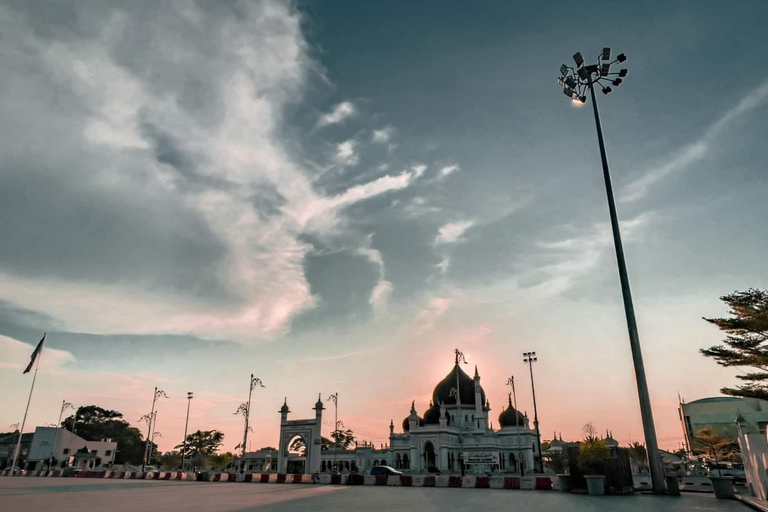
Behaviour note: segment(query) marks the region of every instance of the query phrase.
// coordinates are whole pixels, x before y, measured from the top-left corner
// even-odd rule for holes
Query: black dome
[[[402,427],[404,432],[408,432],[410,429],[410,415],[404,419],[402,423]],[[419,425],[423,424],[423,422],[422,418],[417,415],[416,417],[418,421],[417,424]]]
[[[514,409],[511,402],[511,396],[509,399],[508,407],[499,414],[498,420],[501,427],[516,426],[516,421],[518,426],[525,426],[525,419],[523,415]]]
[[[475,393],[474,380],[466,373],[461,368],[459,364],[455,364],[454,368],[451,371],[444,379],[437,384],[433,392],[433,402],[436,404],[442,403],[446,405],[456,405],[456,401],[454,397],[450,396],[450,390],[456,387],[457,373],[459,382],[460,396],[462,406],[466,406],[475,405]],[[486,396],[481,386],[481,406],[485,406],[486,400]]]
[[[423,419],[422,424],[439,424],[440,416],[440,406],[436,403],[434,404],[430,403],[430,408],[425,411]]]

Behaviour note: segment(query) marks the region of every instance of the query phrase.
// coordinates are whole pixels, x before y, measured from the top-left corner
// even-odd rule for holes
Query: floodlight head
[[[623,82],[621,78],[618,78],[614,80],[613,79],[612,83],[614,86],[618,86]]]
[[[612,92],[612,90],[610,86],[609,86],[602,89],[602,92],[607,95],[608,94],[611,92]]]
[[[584,67],[580,67],[578,70],[578,75],[581,79],[586,80],[588,79],[589,75],[587,71]]]
[[[570,87],[566,87],[563,89],[563,93],[570,98],[572,98],[574,94],[574,92]]]
[[[617,56],[617,61],[619,62],[623,62],[627,60],[627,59],[626,55],[622,53]]]
[[[622,77],[626,77],[627,75],[628,70],[626,69],[621,69],[619,72],[619,76]]]
[[[567,77],[565,81],[565,84],[569,87],[573,89],[575,89],[577,85],[577,82],[571,77]]]
[[[600,76],[604,76],[603,77],[608,75],[610,71],[610,64],[602,64],[600,68]]]
[[[579,97],[579,99],[582,104],[586,103],[587,99],[588,98],[584,95],[583,95]]]
[[[560,72],[563,77],[567,76],[569,71],[569,69],[567,65],[566,64],[562,64],[560,68]]]
[[[582,56],[580,52],[578,52],[573,55],[574,62],[576,63],[577,67],[581,67],[584,61]]]
[[[193,392],[189,392],[187,393],[188,395],[188,399],[192,399],[193,397]]]
[[[610,60],[611,49],[609,47],[605,47],[602,51],[602,60]]]

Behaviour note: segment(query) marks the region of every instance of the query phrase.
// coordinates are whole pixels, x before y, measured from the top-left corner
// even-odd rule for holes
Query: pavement
[[[119,512],[183,510],[193,512],[283,512],[352,511],[381,512],[395,510],[399,512],[428,512],[448,510],[452,512],[507,512],[512,509],[534,512],[671,512],[748,511],[747,506],[737,501],[716,500],[712,494],[688,494],[679,498],[645,495],[595,497],[561,493],[554,491],[532,491],[473,489],[342,486],[152,481],[17,477],[0,479],[0,510],[33,512],[55,510],[59,512],[81,512],[85,510]]]

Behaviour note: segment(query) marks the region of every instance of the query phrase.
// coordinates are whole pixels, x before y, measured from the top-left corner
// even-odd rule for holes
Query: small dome
[[[290,411],[287,405],[287,396],[284,401],[284,403],[280,410],[280,413],[288,414]]]
[[[440,416],[440,407],[438,404],[434,404],[430,401],[430,408],[425,411],[423,418],[423,424],[439,424]]]
[[[318,400],[315,405],[315,409],[318,410],[323,410],[324,408],[323,403],[321,399],[321,395],[319,393]]]
[[[404,432],[409,432],[410,428],[410,415],[404,419],[402,423],[402,427]],[[417,415],[416,417],[417,419],[417,424],[419,425],[423,424],[423,422],[422,418]]]
[[[525,426],[525,419],[523,415],[514,409],[511,400],[511,395],[508,400],[508,407],[501,412],[498,418],[499,423],[502,428],[506,427],[515,426]]]

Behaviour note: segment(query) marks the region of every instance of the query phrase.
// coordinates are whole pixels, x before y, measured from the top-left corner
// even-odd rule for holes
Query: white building
[[[56,467],[75,465],[84,469],[93,469],[100,466],[107,466],[113,462],[117,448],[117,443],[107,439],[99,441],[88,441],[64,428],[42,427],[37,426],[35,431],[27,458],[32,469],[32,464],[39,465],[48,461],[52,454],[57,462]]]
[[[731,441],[735,444],[739,435],[735,421],[736,416],[741,415],[742,429],[747,434],[765,434],[768,426],[768,401],[751,398],[744,398],[725,396],[720,396],[701,399],[686,403],[681,400],[679,406],[679,414],[688,449],[695,454],[701,453],[703,449],[695,439],[701,429],[710,428],[714,430],[722,437]]]
[[[324,407],[320,398],[315,406],[315,420],[287,420],[289,409],[286,402],[281,409],[281,429],[277,471],[290,473],[341,472],[366,472],[376,465],[388,465],[406,473],[426,473],[431,471],[460,474],[463,459],[465,472],[472,474],[495,472],[517,473],[521,470],[532,471],[538,458],[536,432],[530,427],[528,418],[514,409],[511,400],[498,417],[499,429],[491,428],[489,419],[491,408],[480,382],[480,377],[475,367],[474,379],[465,373],[457,361],[452,370],[434,389],[432,399],[423,416],[419,416],[413,402],[410,413],[402,422],[400,432],[395,432],[394,421],[390,422],[389,444],[378,448],[366,443],[347,450],[324,447],[320,433]],[[291,451],[290,447],[298,436],[304,440],[302,453]],[[457,404],[455,389],[460,396]]]

